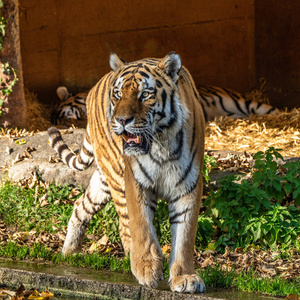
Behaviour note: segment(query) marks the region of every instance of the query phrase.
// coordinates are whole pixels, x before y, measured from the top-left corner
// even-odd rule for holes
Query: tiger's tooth
[[[137,143],[139,144],[141,141],[141,137],[139,136],[137,136]]]
[[[126,142],[127,142],[129,138],[126,134],[122,134],[122,136]]]

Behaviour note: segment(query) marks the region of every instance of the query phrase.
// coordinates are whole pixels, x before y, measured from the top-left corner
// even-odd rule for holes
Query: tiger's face
[[[115,72],[115,76],[112,82],[109,97],[110,102],[108,115],[111,122],[111,126],[114,133],[123,137],[123,153],[129,156],[135,156],[147,154],[152,145],[153,139],[157,138],[157,134],[162,131],[172,123],[176,116],[176,111],[174,102],[174,98],[177,88],[176,82],[160,67],[159,62],[135,62],[126,64],[116,55],[112,54],[110,59],[112,68]],[[180,59],[178,55],[180,67],[176,74],[179,72],[181,65]],[[160,80],[155,79],[159,73]]]

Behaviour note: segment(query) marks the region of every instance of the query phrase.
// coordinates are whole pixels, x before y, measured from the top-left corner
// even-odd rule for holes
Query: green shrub
[[[209,206],[208,216],[212,216],[220,231],[216,239],[215,247],[234,246],[245,246],[254,243],[268,248],[283,244],[288,245],[298,243],[297,237],[300,233],[300,211],[295,205],[298,205],[300,190],[300,180],[299,176],[300,168],[299,161],[286,164],[281,167],[276,163],[275,159],[284,159],[277,150],[273,148],[269,148],[266,152],[259,152],[254,155],[255,162],[253,176],[253,182],[248,181],[242,177],[232,175],[222,179],[220,188],[215,192],[211,192],[210,196],[205,201],[204,205]],[[288,205],[294,201],[294,205]],[[288,206],[282,206],[284,202]]]

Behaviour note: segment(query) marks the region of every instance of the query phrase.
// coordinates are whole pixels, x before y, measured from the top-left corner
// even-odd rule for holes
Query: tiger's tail
[[[83,143],[81,147],[79,155],[74,154],[63,140],[61,134],[57,128],[52,127],[48,129],[49,139],[50,144],[59,155],[63,162],[71,168],[75,170],[82,171],[86,169],[91,165],[94,160],[94,155],[91,143],[89,137],[88,130]]]

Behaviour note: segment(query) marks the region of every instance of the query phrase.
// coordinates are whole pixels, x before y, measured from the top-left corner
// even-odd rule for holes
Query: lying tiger
[[[154,226],[153,221],[158,199],[166,199],[169,203],[169,214],[172,236],[172,248],[169,264],[170,271],[169,284],[172,291],[188,293],[197,293],[205,291],[205,285],[202,279],[194,272],[193,257],[198,215],[201,203],[202,191],[202,167],[204,155],[204,137],[205,121],[200,97],[190,74],[186,68],[182,66],[180,56],[172,52],[161,59],[148,58],[129,63],[125,62],[114,53],[110,54],[110,64],[112,71],[104,76],[90,91],[87,98],[87,131],[79,156],[74,155],[63,141],[59,131],[53,127],[48,130],[52,146],[68,166],[77,170],[83,170],[90,166],[95,157],[97,168],[84,195],[76,201],[70,221],[63,249],[64,254],[80,251],[83,238],[89,223],[94,215],[113,199],[120,221],[119,231],[125,253],[130,252],[131,269],[140,284],[153,288],[157,288],[157,283],[163,279],[163,257]]]
[[[199,86],[198,91],[202,107],[206,121],[211,121],[220,116],[229,116],[235,118],[242,118],[247,117],[253,114],[259,115],[270,114],[274,114],[278,112],[278,110],[270,105],[252,100],[248,100],[243,96],[241,94],[228,89],[210,86]],[[73,124],[79,127],[86,127],[87,118],[86,117],[86,104],[85,104],[88,93],[79,93],[73,96],[65,86],[58,87],[56,92],[60,100],[56,105],[52,113],[51,120],[52,124],[56,125],[60,125],[65,127],[69,127]]]

